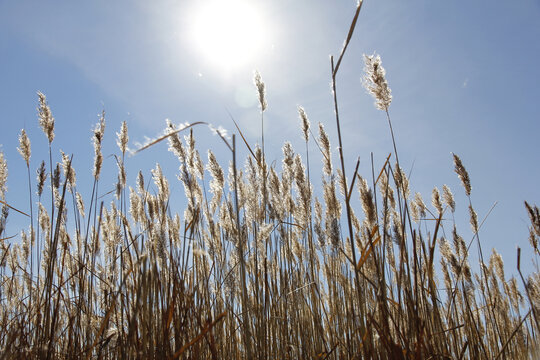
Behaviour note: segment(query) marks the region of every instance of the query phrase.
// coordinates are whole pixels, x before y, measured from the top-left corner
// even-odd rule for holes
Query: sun
[[[234,0],[218,1],[205,1],[195,9],[191,18],[190,37],[203,59],[223,69],[236,69],[246,65],[257,57],[263,48],[266,41],[266,28],[259,10],[247,0]]]

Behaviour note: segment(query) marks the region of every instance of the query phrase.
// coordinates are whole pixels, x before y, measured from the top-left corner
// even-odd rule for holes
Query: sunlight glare
[[[259,11],[247,1],[238,0],[222,1],[205,1],[203,5],[197,8],[192,18],[191,29],[191,38],[205,60],[220,68],[229,70],[238,68],[245,65],[254,59],[261,51],[265,42],[264,25]]]

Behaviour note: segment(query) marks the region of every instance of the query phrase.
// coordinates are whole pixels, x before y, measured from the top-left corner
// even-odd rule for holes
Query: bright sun
[[[241,67],[254,59],[260,52],[265,42],[265,27],[259,12],[248,0],[238,0],[218,1],[205,1],[195,11],[191,21],[191,37],[204,59],[223,69],[233,69]]]

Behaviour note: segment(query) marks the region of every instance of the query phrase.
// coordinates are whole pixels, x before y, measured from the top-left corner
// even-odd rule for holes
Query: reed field
[[[459,156],[453,155],[455,172],[466,196],[468,212],[458,213],[452,191],[446,185],[423,197],[415,191],[399,161],[390,112],[392,96],[379,55],[365,56],[364,83],[387,126],[394,145],[385,163],[373,164],[371,174],[359,174],[358,154],[343,155],[336,78],[361,9],[360,2],[339,57],[331,59],[331,83],[336,117],[323,124],[310,124],[309,109],[298,108],[298,135],[305,139],[305,148],[295,150],[289,142],[283,144],[281,162],[266,159],[263,132],[256,143],[245,138],[239,126],[231,138],[218,128],[216,149],[198,150],[193,128],[207,129],[206,122],[177,125],[169,123],[163,134],[130,154],[127,123],[115,131],[105,131],[105,112],[93,131],[94,163],[82,170],[71,168],[73,154],[60,152],[54,141],[55,121],[44,93],[37,93],[38,122],[48,141],[48,149],[32,149],[46,158],[31,161],[31,143],[24,130],[19,134],[21,155],[28,171],[28,198],[16,202],[29,204],[27,208],[14,207],[7,194],[7,161],[0,151],[0,358],[85,359],[491,359],[539,359],[540,277],[539,266],[540,211],[536,205],[525,203],[522,212],[530,217],[530,249],[517,249],[515,276],[507,276],[500,253],[480,246],[480,223],[471,198],[471,180]],[[180,209],[170,199],[169,183],[158,164],[148,177],[124,166],[124,160],[161,142],[168,142],[169,150],[179,161],[178,179],[184,187],[185,208]],[[116,141],[118,149],[114,159],[118,167],[114,201],[107,203],[102,200],[102,166],[104,141]],[[28,229],[15,237],[8,237],[7,217],[16,211],[28,216]],[[258,97],[261,124],[267,111],[265,83],[257,72],[253,91]],[[77,192],[76,175],[93,176],[93,186],[87,194]],[[226,149],[230,162],[220,164],[213,152]],[[531,274],[522,272],[521,264],[533,260],[536,265]],[[458,229],[456,218],[468,219],[471,229]],[[337,127],[337,139],[330,139],[324,128]],[[245,159],[236,158],[240,147],[249,155]]]

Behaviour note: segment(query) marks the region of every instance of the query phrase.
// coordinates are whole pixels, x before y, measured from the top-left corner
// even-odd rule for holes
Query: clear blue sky
[[[226,110],[231,111],[252,144],[259,140],[260,123],[252,78],[254,69],[259,69],[266,84],[269,107],[264,121],[267,158],[280,161],[281,146],[287,139],[303,154],[303,145],[296,106],[303,105],[312,123],[323,122],[336,148],[337,142],[330,89],[330,55],[338,55],[356,7],[356,1],[282,0],[250,0],[260,33],[257,40],[236,46],[253,48],[257,52],[237,66],[221,66],[215,59],[226,55],[202,51],[193,27],[206,1],[5,1],[0,2],[0,97],[1,119],[0,144],[9,164],[8,203],[24,210],[28,208],[26,168],[16,149],[21,128],[25,127],[32,141],[32,174],[46,156],[46,139],[38,126],[36,111],[38,89],[46,94],[56,120],[56,135],[52,150],[73,153],[79,191],[89,201],[93,150],[90,142],[91,130],[103,108],[108,113],[104,155],[116,154],[115,135],[124,119],[128,122],[131,147],[146,136],[155,137],[164,127],[166,117],[175,122],[207,121],[234,130]],[[473,204],[482,220],[494,203],[498,203],[480,232],[485,253],[495,246],[503,255],[509,272],[515,268],[515,245],[528,250],[528,219],[522,201],[540,204],[539,120],[540,78],[540,0],[500,1],[384,1],[366,0],[353,38],[338,77],[338,91],[348,172],[352,173],[356,157],[361,156],[361,173],[368,178],[371,173],[369,159],[371,151],[379,168],[392,148],[384,114],[373,107],[373,100],[361,86],[362,54],[380,53],[394,97],[390,109],[402,166],[412,172],[411,185],[429,203],[432,186],[450,185],[456,196],[461,234],[470,239],[466,201],[453,167],[451,152],[459,154],[471,175]],[[181,195],[183,188],[174,178],[178,163],[162,144],[128,159],[128,180],[131,184],[140,168],[148,175],[157,159],[166,170],[174,192]],[[202,156],[210,146],[224,162],[229,158],[222,143],[202,127],[195,130]],[[106,158],[101,190],[111,190],[116,177],[114,158]],[[7,234],[16,234],[24,225],[24,219],[12,211]],[[214,20],[229,16],[224,10],[215,15],[208,8],[201,18]],[[315,187],[320,185],[319,177],[313,179]],[[254,29],[240,29],[248,34]],[[320,156],[314,151],[312,160]]]

